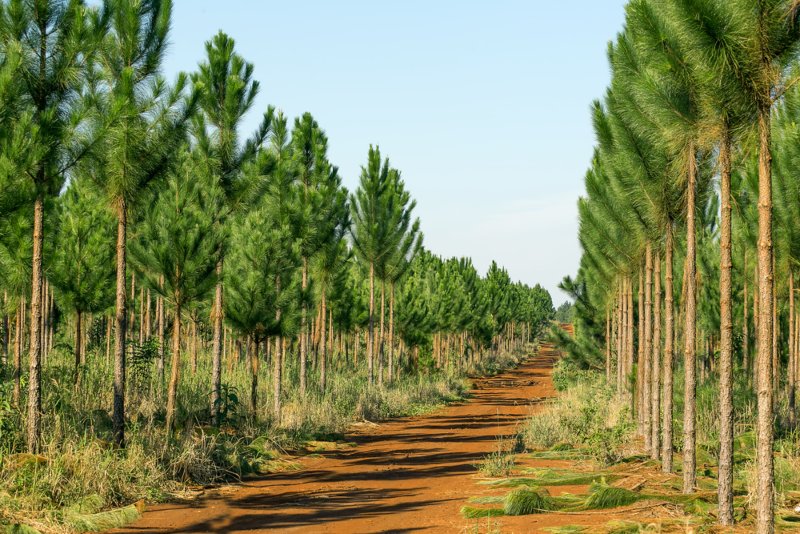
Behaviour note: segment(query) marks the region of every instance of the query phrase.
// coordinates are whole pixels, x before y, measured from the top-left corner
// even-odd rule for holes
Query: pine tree
[[[239,128],[244,117],[251,108],[259,89],[259,83],[252,79],[254,67],[234,51],[235,41],[221,31],[205,45],[207,57],[198,67],[198,72],[191,76],[201,112],[196,116],[193,131],[200,149],[206,156],[225,198],[226,209],[220,222],[224,224],[227,213],[233,213],[242,207],[242,201],[247,198],[249,181],[242,179],[242,168],[254,160],[259,149],[269,134],[274,112],[273,108],[268,108],[256,132],[240,147],[239,140]],[[213,420],[217,423],[217,407],[220,402],[224,280],[223,271],[225,250],[222,246],[219,255],[219,264],[217,268],[217,284],[212,312],[213,333],[211,410]]]

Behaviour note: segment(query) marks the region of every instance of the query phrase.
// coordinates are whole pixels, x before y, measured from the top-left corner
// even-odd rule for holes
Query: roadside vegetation
[[[426,411],[464,396],[470,376],[500,372],[528,351],[554,313],[548,291],[513,281],[496,262],[480,274],[469,258],[443,258],[425,248],[415,202],[400,172],[377,146],[367,147],[356,190],[346,190],[336,165],[329,160],[327,134],[309,112],[292,119],[275,107],[253,110],[259,88],[255,66],[237,53],[235,41],[221,31],[206,42],[204,58],[171,81],[162,76],[172,14],[171,0],[0,0],[0,531],[100,531],[138,516],[143,503],[190,495],[200,486],[299,467],[293,456],[340,446],[349,425]],[[261,117],[253,133],[240,128],[250,112]]]
[[[574,365],[604,375],[609,386],[628,403],[642,451],[668,476],[680,475],[682,494],[711,501],[709,506],[721,528],[743,523],[749,531],[767,534],[782,526],[787,505],[797,504],[787,485],[796,459],[800,318],[796,310],[798,251],[798,143],[800,12],[796,1],[630,0],[625,7],[625,24],[607,49],[612,83],[591,110],[596,139],[594,156],[585,178],[586,193],[578,202],[582,255],[577,276],[562,282],[574,302],[575,338],[555,333]]]
[[[497,449],[485,458],[475,497],[462,507],[462,515],[479,526],[482,518],[551,513],[577,516],[572,523],[553,532],[681,532],[689,528],[699,531],[713,531],[717,521],[719,459],[718,455],[719,425],[716,384],[706,383],[698,390],[698,490],[689,494],[682,492],[683,472],[663,473],[658,462],[649,458],[641,436],[637,434],[636,418],[625,395],[617,393],[615,384],[609,384],[601,373],[581,369],[567,358],[558,362],[552,375],[559,394],[538,409],[520,427],[517,435],[498,439]],[[755,525],[757,494],[753,400],[737,395],[737,413],[744,414],[738,424],[743,431],[737,435],[734,477],[734,510],[738,531],[751,532]],[[800,519],[794,509],[800,496],[800,462],[798,458],[799,435],[795,431],[778,435],[775,450],[776,527],[792,531]],[[580,512],[606,510],[616,517],[600,520]],[[507,445],[516,440],[525,446],[515,449]],[[548,462],[558,462],[558,467],[541,467]],[[676,444],[676,460],[681,448]],[[559,491],[568,486],[569,492]]]

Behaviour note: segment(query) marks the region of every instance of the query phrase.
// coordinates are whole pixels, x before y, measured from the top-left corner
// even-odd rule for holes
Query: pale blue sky
[[[253,64],[262,90],[245,124],[244,134],[252,131],[267,105],[274,105],[292,118],[309,110],[328,134],[330,160],[339,167],[345,186],[354,189],[370,143],[377,144],[401,172],[417,203],[427,248],[445,256],[470,256],[483,273],[493,258],[506,267],[513,279],[545,285],[557,304],[566,298],[556,287],[564,275],[574,273],[579,259],[576,204],[594,144],[588,108],[593,99],[602,96],[609,78],[605,55],[607,43],[622,26],[623,0],[541,1],[410,1],[396,2],[336,1],[175,0],[171,45],[165,64],[165,75],[193,70],[204,55],[203,43],[221,28],[236,40],[238,52]]]

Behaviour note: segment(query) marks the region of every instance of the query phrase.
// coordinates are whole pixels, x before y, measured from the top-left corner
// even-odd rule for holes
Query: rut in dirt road
[[[124,533],[277,532],[321,532],[344,533],[375,532],[460,532],[470,524],[458,514],[466,499],[475,494],[475,464],[494,448],[498,437],[510,434],[540,400],[554,395],[549,373],[558,354],[546,344],[539,352],[517,368],[492,378],[478,379],[469,402],[448,407],[426,416],[399,419],[347,436],[357,445],[351,449],[325,454],[323,458],[305,458],[303,471],[271,475],[187,504],[172,504],[156,506],[146,512],[139,522],[114,532]]]

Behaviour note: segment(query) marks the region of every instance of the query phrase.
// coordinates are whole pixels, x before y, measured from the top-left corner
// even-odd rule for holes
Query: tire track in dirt
[[[424,416],[397,419],[349,434],[347,439],[356,443],[356,447],[322,454],[323,458],[304,458],[302,471],[276,474],[242,483],[231,490],[214,492],[194,502],[159,505],[149,508],[138,522],[113,532],[132,534],[167,534],[217,532],[235,533],[250,532],[357,533],[380,532],[470,532],[476,521],[464,519],[458,512],[469,497],[476,495],[475,464],[494,448],[498,436],[513,434],[516,427],[540,402],[556,394],[549,375],[558,356],[552,346],[544,344],[537,354],[515,369],[494,377],[477,379],[469,401],[447,407]],[[538,515],[535,528],[527,522],[510,527],[516,532],[534,532],[542,526],[562,523],[563,518],[554,518],[552,523]]]

